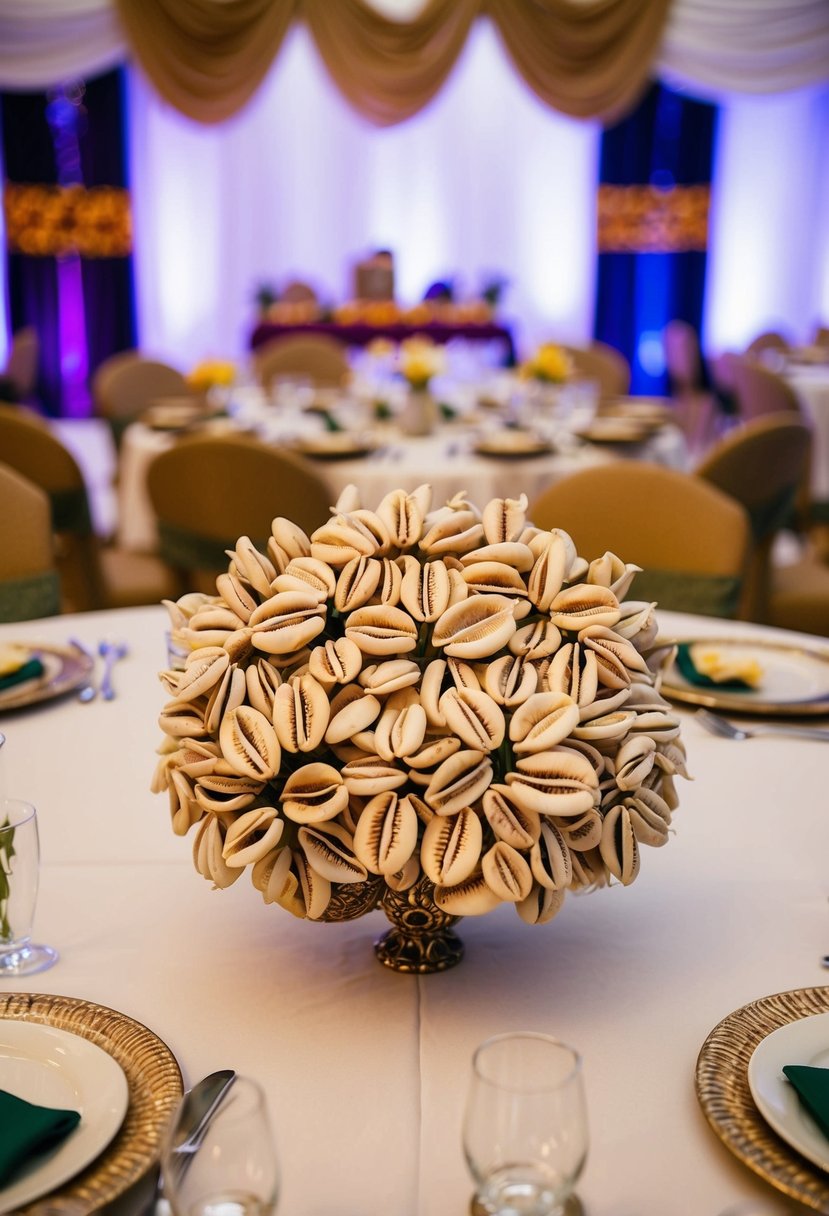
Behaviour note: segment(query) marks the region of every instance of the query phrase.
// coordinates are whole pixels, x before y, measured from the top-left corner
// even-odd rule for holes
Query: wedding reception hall
[[[829,5],[814,0],[0,0],[0,505],[0,1216],[789,1216],[829,1209],[829,817]]]

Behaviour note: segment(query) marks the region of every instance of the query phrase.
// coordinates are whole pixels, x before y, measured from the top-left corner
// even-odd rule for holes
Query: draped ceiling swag
[[[490,17],[518,73],[544,103],[572,117],[615,120],[634,104],[653,74],[705,97],[736,91],[764,93],[792,89],[827,79],[829,69],[829,3],[825,0],[430,0],[403,20],[383,14],[366,0],[4,0],[0,9],[0,89],[42,89],[63,81],[97,74],[133,54],[161,96],[186,116],[203,123],[220,123],[239,112],[262,82],[293,22],[305,22],[329,73],[349,103],[368,120],[383,127],[404,121],[426,105],[441,87],[458,59],[476,17]]]

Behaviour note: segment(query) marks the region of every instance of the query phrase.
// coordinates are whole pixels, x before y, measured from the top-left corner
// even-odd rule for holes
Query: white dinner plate
[[[750,1058],[748,1069],[748,1081],[752,1096],[762,1115],[778,1135],[810,1161],[829,1172],[829,1141],[802,1105],[795,1089],[782,1072],[783,1065],[797,1064],[818,1067],[829,1067],[829,1012],[797,1020],[779,1028],[761,1041]]]
[[[705,637],[673,639],[692,645],[699,643],[716,650],[733,659],[753,658],[760,664],[762,675],[757,687],[742,689],[728,689],[715,686],[698,686],[685,679],[675,661],[665,674],[661,689],[665,696],[676,701],[741,713],[765,715],[829,715],[829,649],[813,648],[755,639]]]
[[[24,642],[20,645],[32,655],[41,660],[44,670],[40,675],[10,686],[0,691],[0,712],[25,707],[60,696],[78,687],[87,681],[94,667],[94,659],[74,647]]]
[[[110,1055],[95,1044],[80,1036],[51,1026],[0,1019],[0,1087],[20,1098],[38,1105],[80,1111],[81,1122],[60,1145],[34,1161],[8,1185],[0,1189],[0,1215],[17,1211],[24,1205],[48,1193],[78,1173],[103,1151],[118,1132],[127,1110],[129,1099],[127,1079],[121,1067]]]

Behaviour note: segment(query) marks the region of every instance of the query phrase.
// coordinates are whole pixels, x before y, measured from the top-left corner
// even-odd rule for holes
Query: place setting
[[[798,989],[761,998],[729,1014],[710,1032],[700,1051],[695,1070],[695,1087],[698,1100],[710,1127],[736,1157],[778,1191],[820,1214],[829,1211],[829,987]]]

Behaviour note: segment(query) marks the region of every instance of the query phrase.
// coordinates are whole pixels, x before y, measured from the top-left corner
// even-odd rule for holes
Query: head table
[[[54,969],[3,988],[84,998],[127,1014],[150,1027],[174,1051],[188,1085],[215,1068],[230,1067],[260,1078],[269,1097],[283,1169],[281,1212],[293,1216],[465,1216],[471,1192],[460,1145],[460,1124],[471,1052],[492,1033],[522,1029],[546,1032],[574,1044],[583,1054],[591,1137],[588,1163],[578,1189],[588,1216],[714,1216],[741,1200],[765,1200],[770,1214],[799,1211],[732,1157],[710,1130],[694,1096],[694,1065],[705,1036],[726,1014],[757,997],[824,982],[820,960],[829,948],[829,830],[825,744],[771,737],[741,744],[710,736],[683,710],[683,729],[693,781],[680,783],[674,835],[664,850],[645,849],[637,882],[567,899],[560,914],[547,926],[528,927],[508,907],[459,925],[467,956],[453,971],[417,979],[387,971],[375,959],[371,943],[387,926],[381,913],[345,924],[313,924],[264,904],[245,876],[226,892],[214,891],[191,867],[190,840],[172,835],[166,797],[150,793],[164,692],[156,676],[165,663],[166,611],[151,607],[2,626],[0,641],[65,643],[71,634],[92,645],[105,636],[128,641],[130,655],[115,667],[116,700],[81,704],[72,696],[1,716],[3,781],[8,795],[33,801],[39,811],[43,859],[35,938],[60,950]],[[762,629],[660,613],[663,635],[763,635]]]

